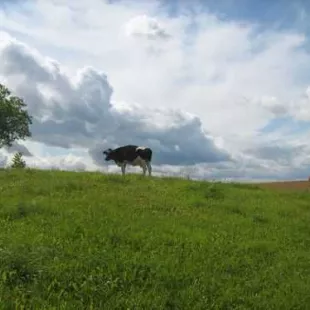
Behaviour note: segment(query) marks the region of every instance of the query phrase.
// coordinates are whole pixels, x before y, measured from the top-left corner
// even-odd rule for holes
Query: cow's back
[[[136,159],[138,155],[136,152],[136,150],[138,146],[134,145],[127,145],[115,149],[114,152],[114,156],[119,162],[128,161],[130,162],[135,160]]]

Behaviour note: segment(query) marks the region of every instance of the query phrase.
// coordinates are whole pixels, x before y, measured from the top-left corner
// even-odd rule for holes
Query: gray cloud
[[[306,148],[306,146],[304,145],[300,145],[295,147],[291,145],[286,145],[282,143],[284,142],[278,142],[277,144],[273,143],[273,145],[262,145],[255,148],[247,149],[246,150],[247,153],[253,155],[258,158],[270,160],[275,159],[279,161],[284,161],[288,163],[290,163],[294,158],[300,154],[305,152]]]
[[[109,83],[106,75],[89,67],[79,71],[76,77],[72,78],[62,72],[60,66],[55,62],[48,61],[18,42],[8,41],[0,50],[1,59],[0,72],[8,80],[8,86],[13,85],[16,94],[24,98],[34,119],[32,129],[33,139],[48,144],[68,148],[77,146],[88,148],[89,153],[97,164],[103,165],[102,149],[106,147],[114,147],[129,143],[147,145],[154,149],[154,164],[187,165],[198,163],[212,163],[231,160],[229,154],[217,148],[210,137],[204,132],[200,119],[182,111],[167,109],[153,109],[143,106],[124,103],[112,103],[111,98],[113,90]]]
[[[5,157],[4,155],[0,153],[0,168],[4,168],[7,164],[8,159],[6,155]]]
[[[310,150],[309,146],[300,139],[296,141],[291,141],[290,145],[284,138],[277,138],[279,139],[267,140],[264,139],[258,142],[257,140],[252,147],[244,149],[242,156],[237,161],[235,168],[237,170],[242,170],[246,172],[245,177],[250,175],[254,179],[266,179],[276,180],[299,179],[308,179],[310,172],[310,160],[309,156]]]
[[[29,150],[28,151],[27,147],[16,142],[14,142],[11,147],[7,147],[3,148],[9,153],[13,153],[20,152],[25,156],[29,157],[33,156]]]

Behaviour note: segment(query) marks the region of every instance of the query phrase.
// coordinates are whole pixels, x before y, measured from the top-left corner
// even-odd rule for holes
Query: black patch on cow
[[[151,162],[152,158],[152,150],[150,148],[146,148],[144,149],[140,149],[136,150],[136,152],[138,155],[139,156],[143,159],[147,161]]]

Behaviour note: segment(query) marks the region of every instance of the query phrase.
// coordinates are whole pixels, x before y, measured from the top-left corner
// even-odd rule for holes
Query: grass
[[[144,178],[139,175],[129,175],[125,177],[95,173],[83,173],[27,170],[21,171],[0,170],[0,309],[192,309],[310,309],[310,205],[308,192],[282,192],[263,189],[254,185],[248,185],[195,182],[173,178]]]

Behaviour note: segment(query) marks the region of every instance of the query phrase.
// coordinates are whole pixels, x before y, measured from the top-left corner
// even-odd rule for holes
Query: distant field
[[[308,181],[282,181],[280,182],[261,183],[259,185],[264,188],[276,189],[287,190],[310,190],[310,182]]]
[[[173,178],[150,178],[137,175],[118,176],[95,173],[84,173],[26,170],[21,172],[0,170],[0,309],[219,309],[310,309],[310,195],[307,190],[276,191],[263,185],[230,184],[195,182]]]

